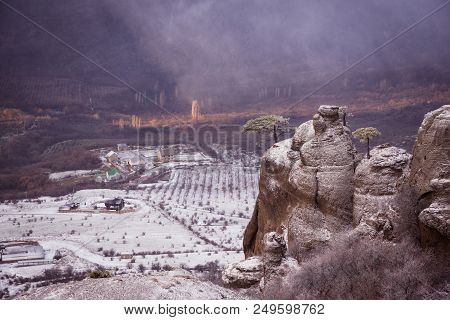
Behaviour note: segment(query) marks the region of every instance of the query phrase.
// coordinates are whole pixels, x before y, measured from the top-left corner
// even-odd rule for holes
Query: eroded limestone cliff
[[[293,253],[300,261],[314,249],[324,245],[335,237],[344,233],[358,234],[390,240],[395,240],[397,230],[401,228],[405,215],[412,213],[402,204],[409,202],[420,229],[422,243],[439,247],[445,252],[450,252],[449,240],[450,234],[450,106],[444,106],[426,115],[418,133],[413,155],[408,154],[405,150],[385,144],[371,149],[371,157],[358,160],[349,129],[342,122],[343,109],[336,106],[321,106],[313,119],[299,126],[293,138],[276,143],[262,156],[259,186],[260,190],[253,215],[245,231],[243,243],[245,255],[258,265],[255,283],[264,269],[264,254],[268,251],[266,234],[284,234],[287,241],[288,252]],[[230,277],[240,278],[238,264],[228,270]]]

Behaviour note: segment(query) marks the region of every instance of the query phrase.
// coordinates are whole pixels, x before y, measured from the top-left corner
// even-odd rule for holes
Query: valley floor
[[[45,253],[41,260],[47,264],[27,266],[20,262],[0,264],[0,276],[4,275],[31,278],[56,265],[60,267],[75,266],[75,272],[90,269],[96,266],[130,272],[137,270],[141,264],[147,270],[161,266],[192,268],[212,262],[223,265],[243,259],[242,236],[253,209],[258,190],[258,168],[241,162],[220,161],[196,165],[185,163],[180,165],[166,164],[169,169],[169,177],[138,185],[136,190],[119,190],[103,189],[83,190],[61,197],[44,197],[0,204],[0,227],[1,241],[37,241]],[[122,197],[125,201],[125,209],[121,212],[91,209],[113,197]],[[79,210],[63,212],[59,209],[69,202],[80,202]],[[71,257],[66,264],[52,260],[61,250]],[[5,276],[0,282],[0,289],[10,287]],[[8,261],[8,253],[3,260]]]

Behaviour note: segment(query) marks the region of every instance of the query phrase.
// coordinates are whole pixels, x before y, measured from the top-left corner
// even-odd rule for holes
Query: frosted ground
[[[252,213],[258,190],[257,184],[259,171],[256,158],[228,153],[220,160],[213,160],[202,154],[199,162],[197,154],[193,157],[181,156],[156,168],[152,167],[139,178],[144,181],[133,190],[116,190],[106,189],[82,190],[60,198],[47,197],[0,204],[0,240],[36,240],[44,248],[46,260],[52,260],[57,249],[67,251],[74,257],[71,261],[80,269],[89,264],[132,271],[142,264],[150,269],[152,264],[193,267],[213,261],[223,265],[243,259],[242,244],[243,231]],[[106,212],[102,210],[92,210],[93,206],[113,197],[124,197],[126,204],[125,213]],[[0,266],[1,272],[31,277],[54,265],[15,268],[12,264]],[[58,212],[58,208],[71,201],[80,202],[80,212]],[[151,171],[165,172],[160,179],[152,179],[151,183],[145,183],[145,176],[155,176]],[[53,178],[63,178],[71,174],[53,174]]]

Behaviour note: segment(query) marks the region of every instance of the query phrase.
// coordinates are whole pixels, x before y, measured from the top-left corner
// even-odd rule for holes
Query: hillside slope
[[[193,299],[197,300],[222,299],[243,299],[244,297],[234,291],[221,287],[210,282],[203,281],[186,271],[179,270],[175,271],[163,272],[158,274],[144,275],[124,275],[101,279],[94,279],[88,278],[83,281],[52,285],[36,289],[35,291],[18,297],[19,300],[32,299],[77,299],[88,300],[92,299],[131,300],[156,300]]]

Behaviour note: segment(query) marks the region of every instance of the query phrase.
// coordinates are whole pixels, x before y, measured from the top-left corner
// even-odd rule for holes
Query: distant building
[[[122,144],[117,144],[117,149],[118,153],[120,151],[124,151],[128,150],[128,148],[127,144],[121,143]]]
[[[130,166],[137,166],[141,164],[141,162],[139,158],[137,157],[133,157],[135,158],[131,158],[126,161],[126,163]]]
[[[166,162],[172,160],[177,152],[176,148],[172,146],[163,146],[157,149],[157,157],[158,161],[162,162]]]
[[[0,241],[0,261],[3,263],[15,263],[19,264],[30,260],[36,264],[43,264],[45,257],[45,252],[42,247],[38,242],[34,241]]]
[[[116,168],[111,168],[106,172],[106,176],[107,180],[114,180],[120,178],[120,173],[118,169]]]
[[[114,210],[119,211],[123,209],[125,205],[124,199],[122,198],[113,198],[115,199],[110,199],[105,201],[105,207],[109,210]]]
[[[75,202],[69,202],[71,203],[67,203],[66,205],[69,209],[70,210],[75,210],[79,208],[80,204],[81,203]]]
[[[113,151],[111,151],[107,153],[106,158],[108,162],[112,163],[118,161],[119,157],[117,153]]]
[[[139,151],[137,152],[133,151],[129,151],[127,152],[121,152],[119,156],[120,164],[126,166],[137,166],[141,164],[141,157]]]
[[[73,210],[75,210],[79,209],[80,205],[80,203],[76,202],[69,202],[64,205],[58,208],[59,212],[65,212]]]
[[[200,107],[198,101],[199,100],[193,100],[192,103],[192,120],[194,121],[198,121],[200,117]]]

